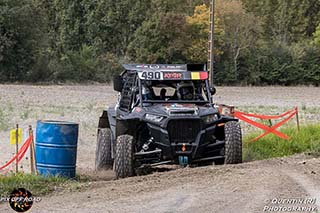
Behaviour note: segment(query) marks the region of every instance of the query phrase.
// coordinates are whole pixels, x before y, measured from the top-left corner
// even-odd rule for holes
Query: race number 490
[[[139,73],[139,75],[141,79],[150,80],[162,80],[163,78],[163,74],[160,72],[153,72],[155,71],[150,72],[144,71],[146,72]]]

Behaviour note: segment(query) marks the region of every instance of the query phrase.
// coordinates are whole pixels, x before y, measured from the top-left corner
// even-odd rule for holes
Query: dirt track
[[[318,209],[320,209],[320,159],[314,159],[301,155],[285,159],[277,159],[231,166],[213,166],[209,167],[180,169],[172,171],[114,181],[112,172],[97,174],[93,173],[96,128],[97,120],[103,108],[114,102],[116,95],[109,86],[18,86],[4,85],[0,87],[2,120],[7,120],[11,126],[17,122],[25,127],[30,123],[34,125],[36,119],[54,119],[75,121],[80,123],[80,131],[78,153],[78,171],[83,174],[94,176],[97,181],[92,182],[88,188],[79,192],[56,194],[44,197],[42,202],[34,204],[31,212],[262,212],[264,207],[270,203],[266,202],[276,198],[288,199],[293,198],[317,198]],[[275,113],[297,106],[304,108],[302,112],[302,122],[319,120],[320,104],[319,88],[306,87],[288,88],[279,87],[249,88],[230,87],[228,88],[218,88],[218,93],[215,98],[217,102],[239,106],[243,110],[254,110]],[[13,147],[8,146],[4,143],[0,143],[0,165],[10,157]],[[0,125],[0,135],[2,140],[7,137],[8,129]],[[0,205],[0,212],[7,212],[11,210],[6,205]]]
[[[245,213],[256,212],[262,212],[265,207],[304,207],[320,209],[320,160],[301,155],[297,156],[249,163],[239,165],[215,166],[181,169],[163,173],[157,173],[147,176],[143,176],[114,181],[100,181],[92,183],[91,187],[87,190],[70,194],[66,193],[46,197],[39,203],[34,204],[31,212],[156,212],[219,212],[226,213],[241,212]],[[311,204],[273,204],[275,198],[280,202],[286,199],[312,199]],[[3,210],[10,211],[9,207],[4,207]]]

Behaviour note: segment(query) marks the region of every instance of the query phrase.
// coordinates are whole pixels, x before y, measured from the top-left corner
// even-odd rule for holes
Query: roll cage
[[[211,94],[211,89],[209,83],[208,77],[208,73],[206,69],[206,65],[200,64],[172,65],[123,65],[126,70],[121,74],[122,78],[122,82],[121,99],[119,104],[121,109],[126,111],[130,111],[134,106],[138,106],[142,107],[146,104],[169,103],[191,104],[195,104],[202,105],[209,104],[213,107],[213,100]],[[167,84],[170,82],[178,82],[183,81],[202,82],[202,86],[203,92],[207,100],[144,100],[138,97],[143,97],[142,90],[143,85],[148,84],[148,82],[156,83],[154,82],[163,82],[163,84]]]

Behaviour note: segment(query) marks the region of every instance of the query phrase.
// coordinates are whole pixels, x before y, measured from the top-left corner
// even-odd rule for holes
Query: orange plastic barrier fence
[[[0,167],[0,171],[8,167],[13,163],[19,163],[22,159],[30,146],[33,140],[33,135],[30,135],[29,137],[21,147],[16,155],[11,158],[7,163]],[[8,169],[4,171],[3,170],[2,174],[6,173],[11,169]]]
[[[250,124],[265,131],[264,133],[252,140],[252,142],[256,141],[267,135],[271,133],[283,139],[288,140],[290,139],[290,137],[283,133],[282,133],[276,129],[278,128],[286,123],[296,115],[297,117],[298,115],[298,109],[297,106],[294,110],[290,110],[280,115],[270,116],[266,115],[262,115],[246,113],[238,111],[234,111],[234,116],[241,120]],[[276,124],[272,126],[268,126],[264,124],[259,123],[248,118],[249,117],[256,118],[264,120],[278,119],[285,118],[285,119]],[[298,116],[297,118],[297,123],[299,129],[299,125]]]

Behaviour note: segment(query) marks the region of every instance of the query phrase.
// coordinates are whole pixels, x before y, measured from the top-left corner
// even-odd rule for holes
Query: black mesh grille
[[[172,144],[173,143],[191,143],[195,141],[197,136],[201,130],[201,120],[196,119],[198,120],[192,119],[194,120],[173,120],[169,121],[168,128],[169,137]]]

